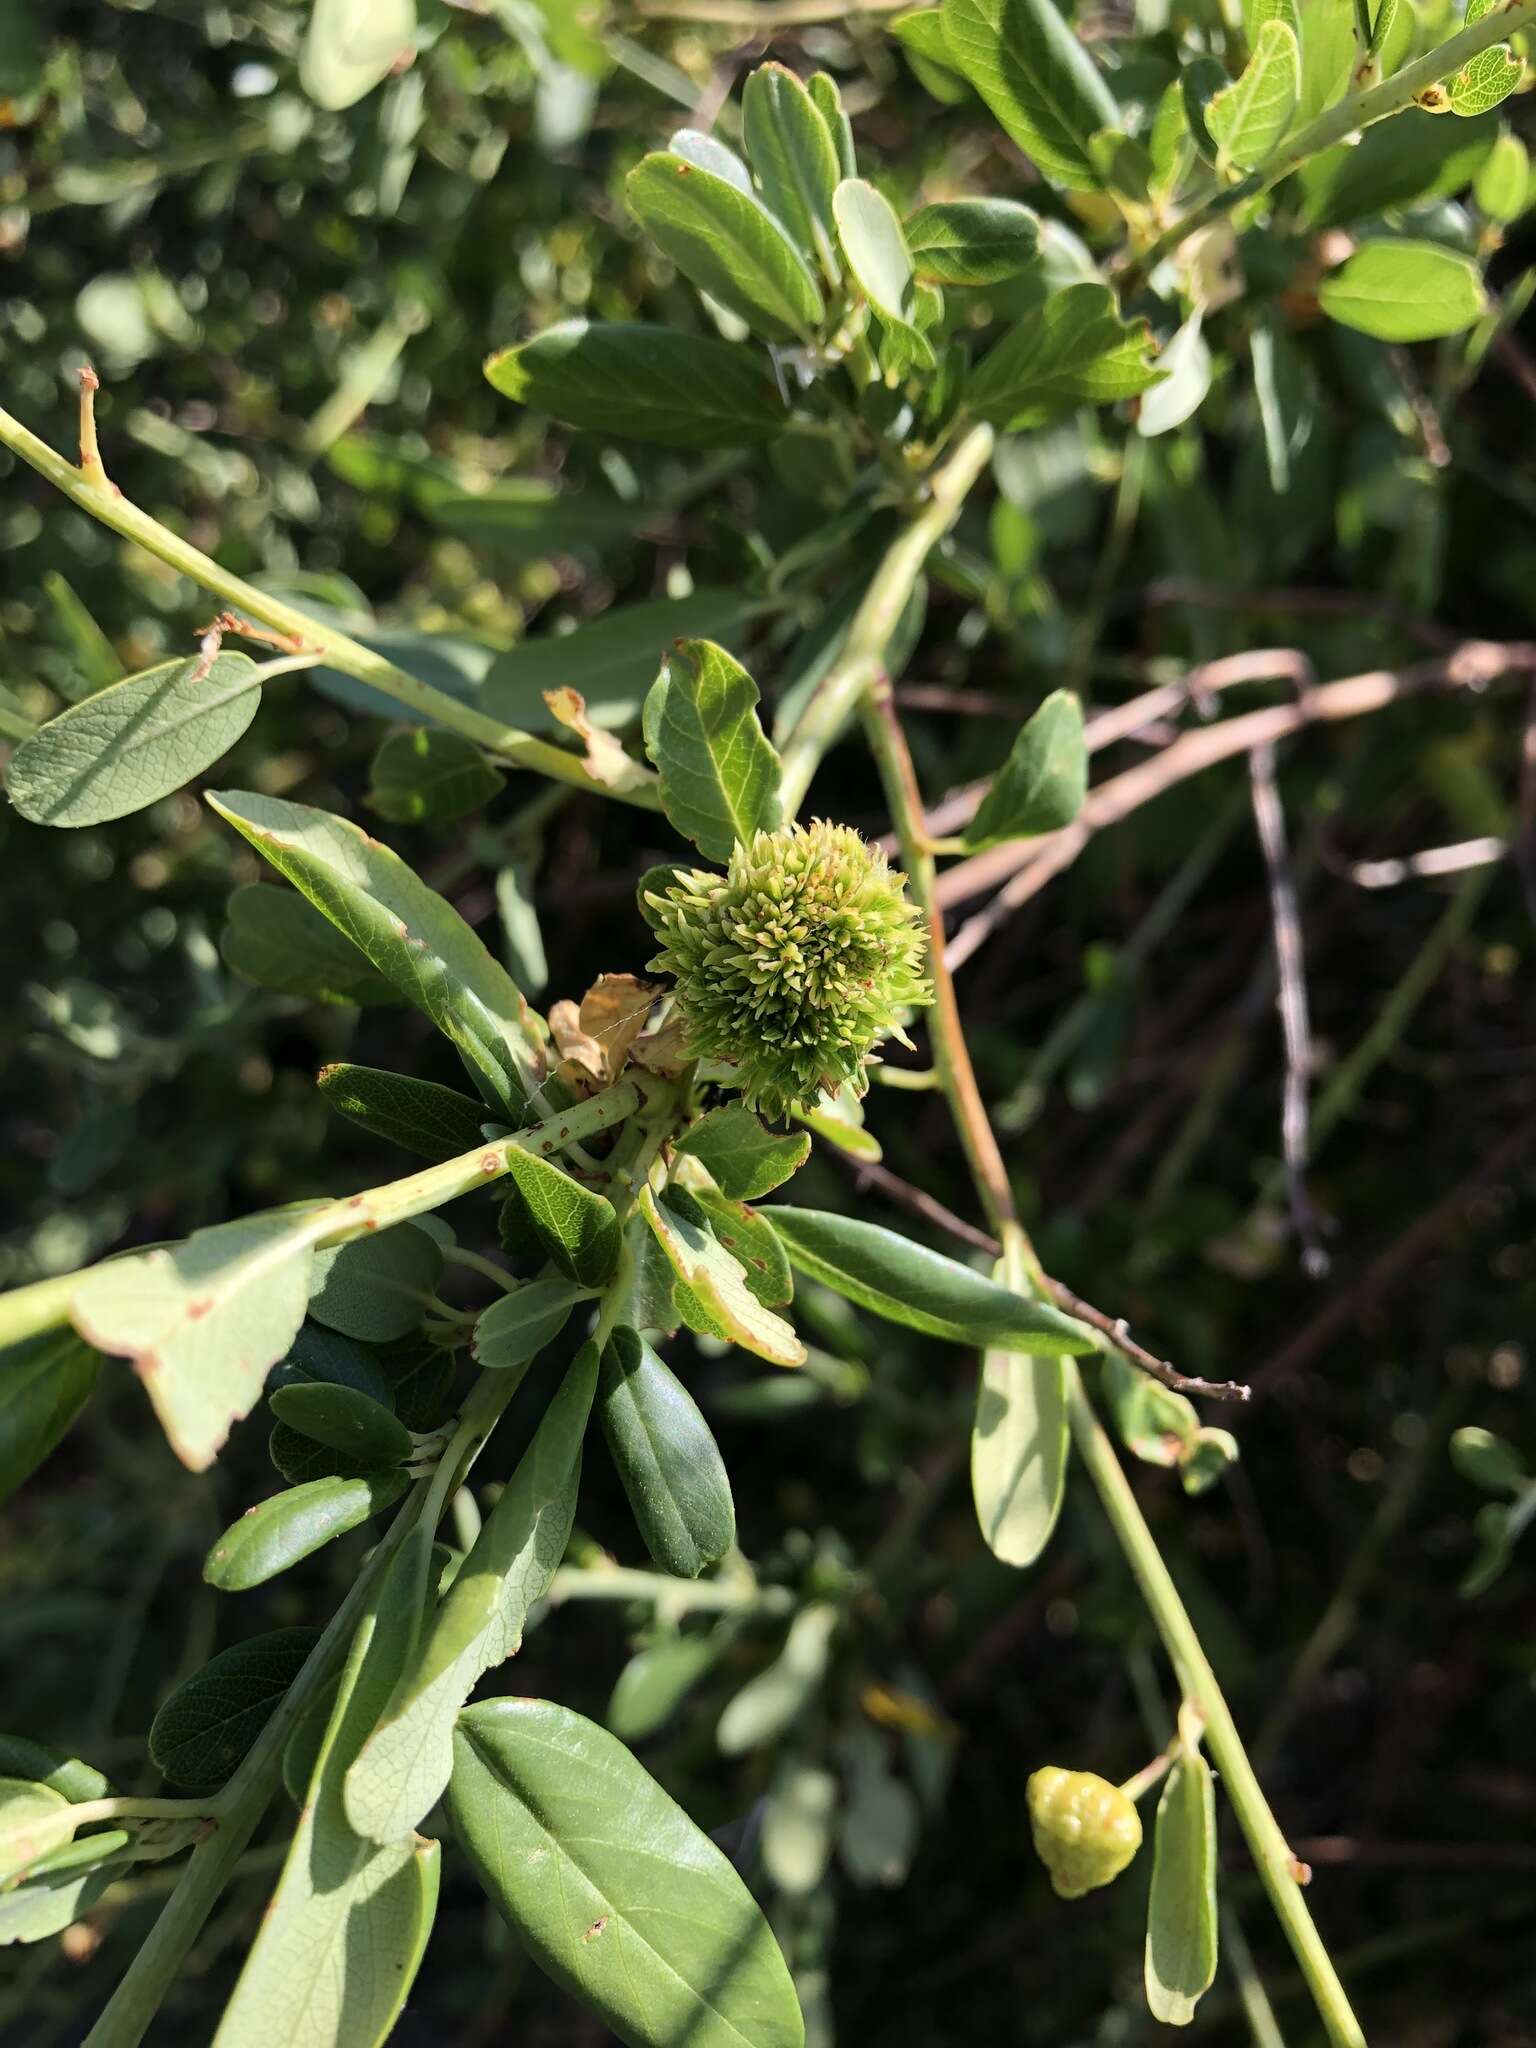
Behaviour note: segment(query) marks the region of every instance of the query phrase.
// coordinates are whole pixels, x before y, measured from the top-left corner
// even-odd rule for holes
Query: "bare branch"
[[[1536,643],[1500,642],[1466,641],[1450,655],[1400,670],[1377,670],[1302,691],[1294,701],[1245,714],[1183,735],[1158,756],[1138,764],[1092,789],[1076,822],[1062,830],[994,848],[957,864],[938,877],[936,899],[940,909],[964,902],[1001,883],[998,897],[957,931],[945,956],[952,969],[969,957],[1000,923],[1075,861],[1092,836],[1184,780],[1224,760],[1276,742],[1312,724],[1342,721],[1371,713],[1407,697],[1438,688],[1481,690],[1506,674],[1536,674]]]
[[[1292,1222],[1303,1248],[1303,1267],[1315,1278],[1327,1271],[1328,1259],[1321,1242],[1319,1219],[1307,1189],[1309,1083],[1313,1059],[1302,934],[1281,802],[1276,782],[1273,746],[1267,743],[1252,750],[1250,761],[1253,809],[1267,872],[1278,986],[1277,1002],[1286,1054],[1282,1122],[1282,1144]]]

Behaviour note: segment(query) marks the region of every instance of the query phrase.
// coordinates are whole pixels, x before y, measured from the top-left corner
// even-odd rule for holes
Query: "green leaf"
[[[522,994],[459,914],[415,875],[398,856],[349,822],[314,808],[237,790],[210,795],[209,802],[358,947],[380,973],[427,1016],[455,1045],[489,1104],[519,1108],[536,1093],[544,1065]]]
[[[102,1364],[100,1353],[84,1344],[71,1328],[55,1328],[0,1350],[0,1503],[9,1498],[58,1445],[90,1397]]]
[[[429,1530],[412,1529],[370,1595],[355,1636],[284,1867],[215,2038],[214,2048],[382,2048],[409,1993],[432,1925],[437,1900],[439,1844],[414,1838],[382,1848],[359,1837],[347,1823],[341,1794],[345,1773],[412,1654],[421,1614],[431,1542]]]
[[[1482,1428],[1467,1426],[1457,1429],[1451,1436],[1449,1447],[1451,1463],[1461,1478],[1489,1493],[1505,1493],[1517,1491],[1526,1479],[1526,1461],[1518,1449],[1504,1439]],[[0,1755],[0,1768],[4,1768],[4,1758]]]
[[[482,1312],[475,1326],[473,1348],[476,1361],[487,1369],[506,1369],[525,1366],[559,1335],[578,1301],[589,1297],[589,1291],[565,1278],[540,1276],[511,1291]]]
[[[539,1700],[499,1699],[476,1704],[459,1718],[448,1804],[454,1828],[482,1883],[541,1967],[590,2007],[631,2048],[799,2048],[805,2032],[793,1985],[766,1921],[732,1865],[614,1737],[570,1710]]]
[[[388,78],[402,58],[413,53],[416,24],[415,0],[315,0],[299,55],[299,82],[309,98],[326,111],[338,111],[351,106]]]
[[[318,1250],[314,1254],[308,1314],[326,1327],[366,1343],[387,1343],[419,1328],[425,1312],[424,1296],[434,1293],[442,1271],[442,1248],[426,1229],[408,1221],[379,1233]]]
[[[763,732],[756,711],[759,693],[749,674],[715,642],[681,639],[665,658],[644,704],[645,746],[660,775],[662,804],[672,825],[698,845],[707,858],[724,864],[736,842],[778,826],[780,762]]]
[[[532,1227],[548,1258],[581,1287],[598,1288],[611,1275],[618,1258],[620,1232],[617,1217],[609,1200],[584,1187],[559,1166],[515,1147],[508,1155],[509,1180],[522,1217]]]
[[[674,1186],[668,1190],[667,1202],[705,1227],[719,1245],[740,1264],[747,1284],[759,1302],[770,1309],[785,1306],[793,1298],[793,1277],[783,1246],[769,1221],[758,1210],[724,1195],[718,1188],[708,1185]]]
[[[1038,256],[1039,219],[1029,208],[1010,200],[976,199],[933,203],[923,208],[906,223],[904,232],[916,275],[924,281],[946,285],[977,286],[998,283],[1030,270]]]
[[[691,1691],[718,1661],[726,1641],[723,1634],[676,1636],[642,1648],[622,1669],[609,1701],[606,1718],[613,1733],[628,1743],[642,1741],[665,1726]]]
[[[393,1377],[388,1363],[376,1352],[318,1323],[306,1320],[293,1340],[285,1358],[271,1377],[270,1386],[319,1381],[355,1389],[393,1409]]]
[[[399,1073],[346,1063],[336,1063],[321,1069],[315,1080],[330,1107],[356,1125],[438,1163],[482,1144],[483,1106],[454,1089]]]
[[[1433,242],[1401,239],[1366,242],[1319,286],[1318,298],[1324,312],[1343,325],[1390,342],[1413,342],[1459,333],[1474,323],[1486,309],[1486,293],[1475,261]]]
[[[221,758],[246,733],[261,697],[255,663],[242,653],[220,653],[204,676],[196,659],[169,661],[129,677],[68,708],[17,747],[6,768],[6,789],[17,812],[32,822],[59,827],[81,827],[109,821],[143,809],[185,785]]]
[[[388,1408],[364,1393],[344,1386],[314,1382],[307,1385],[290,1385],[274,1391],[269,1398],[269,1409],[280,1422],[326,1447],[363,1462],[372,1470],[404,1464],[412,1456],[413,1437]]]
[[[839,1809],[839,1783],[835,1773],[800,1760],[785,1758],[775,1771],[762,1819],[761,1850],[764,1870],[778,1888],[794,1897],[807,1897],[822,1884],[830,1861]]]
[[[1047,1303],[1026,1298],[895,1232],[852,1218],[785,1205],[765,1210],[798,1270],[883,1318],[958,1343],[996,1346],[1045,1354],[1082,1353],[1096,1348],[1089,1330]]]
[[[694,1578],[724,1554],[735,1539],[735,1516],[729,1478],[711,1430],[685,1387],[636,1331],[621,1326],[613,1332],[603,1355],[597,1400],[604,1434],[641,1535],[654,1561],[664,1570],[682,1578]]]
[[[1300,25],[1299,38],[1302,55],[1302,87],[1295,118],[1297,128],[1309,123],[1347,93],[1354,68],[1360,56],[1356,34],[1354,0],[1299,0]]]
[[[15,1882],[72,1838],[77,1825],[70,1800],[43,1783],[0,1776],[0,1886]]]
[[[526,343],[492,354],[485,363],[486,378],[506,396],[578,430],[689,449],[749,446],[772,439],[787,424],[787,408],[761,352],[746,346],[644,323],[571,320],[541,332]]]
[[[1218,146],[1218,167],[1224,171],[1231,164],[1247,170],[1261,164],[1281,140],[1291,125],[1301,90],[1301,53],[1295,30],[1283,20],[1269,18],[1260,29],[1249,60],[1239,77],[1209,100],[1204,109],[1207,131]]]
[[[941,8],[934,6],[900,14],[889,21],[890,32],[901,42],[914,75],[932,97],[950,105],[963,104],[971,95],[970,84],[956,66],[944,33]]]
[[[151,1760],[168,1781],[194,1792],[215,1792],[228,1781],[256,1740],[320,1639],[320,1630],[296,1626],[261,1634],[222,1652],[175,1689],[157,1711],[147,1737]]]
[[[903,350],[902,363],[930,369],[935,365],[932,349],[917,329],[915,284],[913,266],[898,217],[884,196],[865,180],[848,179],[837,186],[833,204],[838,236],[851,273],[886,329],[897,337]]]
[[[673,132],[667,148],[690,162],[723,178],[749,197],[755,197],[751,174],[743,159],[713,135],[692,129],[684,129]]]
[[[205,1582],[224,1592],[244,1591],[260,1585],[373,1517],[401,1497],[410,1482],[404,1472],[390,1471],[354,1478],[325,1477],[288,1489],[247,1510],[215,1543],[204,1563]]]
[[[1317,229],[1364,222],[1422,199],[1453,196],[1472,180],[1489,154],[1492,123],[1479,130],[1414,109],[1367,128],[1356,144],[1327,151],[1307,165],[1300,180],[1308,195],[1307,221]]]
[[[518,985],[535,997],[548,982],[548,965],[533,896],[533,863],[515,858],[498,870],[495,880],[495,892],[502,933],[502,951],[509,971]]]
[[[393,985],[377,972],[359,950],[303,897],[277,887],[256,883],[243,885],[229,897],[221,943],[221,955],[232,970],[257,986],[332,1004],[358,1006],[395,1005],[404,1000]]]
[[[827,72],[817,72],[807,82],[807,91],[822,117],[832,138],[842,177],[853,177],[857,171],[855,148],[850,119],[843,105],[836,81]]]
[[[778,1657],[738,1691],[722,1712],[717,1728],[717,1744],[724,1755],[739,1755],[777,1740],[819,1693],[828,1665],[832,1640],[841,1617],[838,1608],[829,1601],[813,1601],[795,1614]]]
[[[1072,822],[1080,811],[1087,789],[1087,753],[1080,699],[1072,691],[1058,690],[1047,697],[1017,734],[1008,756],[964,834],[966,847],[975,850],[1006,840],[1056,830]]]
[[[1518,86],[1524,73],[1524,61],[1508,43],[1495,45],[1475,55],[1459,70],[1444,81],[1450,113],[1464,117],[1476,117],[1500,105]]]
[[[967,388],[967,405],[980,416],[1012,432],[1038,426],[1086,404],[1107,404],[1142,392],[1157,382],[1162,372],[1147,362],[1148,335],[1143,323],[1122,323],[1113,292],[1105,285],[1083,282],[1056,291],[986,356]]]
[[[453,821],[483,807],[503,789],[505,778],[469,740],[445,728],[422,726],[387,736],[375,755],[370,768],[369,805],[381,816],[393,822],[412,823]]]
[[[1031,157],[1046,176],[1070,189],[1093,190],[1098,183],[1088,152],[1089,139],[1099,130],[1117,126],[1118,107],[1097,65],[1050,0],[943,0],[942,22],[952,62],[973,85],[1014,142]]]
[[[790,1325],[756,1300],[740,1262],[715,1241],[712,1235],[669,1202],[658,1202],[651,1188],[642,1189],[637,1204],[678,1276],[721,1330],[736,1343],[773,1363],[788,1366],[803,1364],[806,1352]]]
[[[62,1869],[55,1867],[14,1888],[0,1892],[0,1947],[49,1939],[83,1916],[98,1900],[120,1871],[95,1867],[81,1871],[77,1865]],[[127,1847],[130,1837],[125,1829],[93,1833],[77,1846],[90,1849],[94,1865]]]
[[[569,1542],[581,1469],[582,1445],[597,1382],[598,1348],[588,1343],[570,1364],[531,1442],[424,1633],[419,1653],[380,1715],[347,1778],[346,1808],[352,1826],[383,1843],[407,1837],[441,1796],[452,1770],[452,1736],[455,1718],[481,1675],[519,1651],[529,1610],[546,1592]]]
[[[922,1816],[912,1787],[891,1769],[885,1742],[868,1722],[849,1726],[836,1746],[847,1777],[847,1797],[837,1827],[839,1858],[856,1884],[896,1886],[907,1876],[921,1836]]]
[[[72,1803],[82,1803],[107,1796],[110,1789],[108,1781],[100,1771],[67,1753],[22,1737],[0,1734],[0,1776],[39,1781]]]
[[[1506,129],[1499,136],[1475,176],[1474,194],[1478,207],[1488,219],[1501,225],[1509,225],[1526,210],[1532,191],[1529,154],[1523,140]]]
[[[740,1201],[756,1201],[787,1181],[806,1162],[812,1145],[807,1134],[785,1135],[770,1132],[754,1114],[738,1104],[728,1104],[710,1111],[688,1128],[677,1144],[678,1153],[698,1159],[724,1195]]]
[[[1058,1518],[1064,1495],[1069,1447],[1065,1374],[1061,1358],[990,1349],[984,1354],[971,1441],[971,1480],[978,1522],[989,1548],[1005,1564],[1028,1567],[1043,1553]]]
[[[825,312],[817,281],[784,229],[764,207],[718,176],[666,151],[646,156],[625,180],[630,205],[641,225],[691,282],[740,316],[755,332],[770,340],[811,340]]]
[[[743,140],[767,208],[789,232],[804,255],[835,276],[833,195],[842,174],[833,135],[800,78],[781,64],[768,61],[749,73],[742,95]]]
[[[305,1316],[312,1261],[306,1216],[279,1212],[203,1229],[180,1245],[104,1262],[86,1274],[71,1299],[70,1316],[80,1333],[101,1351],[131,1358],[176,1455],[193,1470],[207,1469],[226,1440],[231,1425],[255,1407],[270,1367],[285,1355]]]
[[[1188,2025],[1193,2018],[1197,2002],[1213,1981],[1217,1962],[1216,1821],[1213,1775],[1199,1750],[1186,1749],[1172,1768],[1160,1797],[1156,1817],[1145,1952],[1145,1992],[1153,2018],[1167,2025]]]
[[[533,730],[555,723],[545,701],[546,691],[567,686],[581,694],[591,723],[612,730],[637,719],[664,653],[678,639],[725,639],[756,613],[756,603],[742,592],[701,586],[685,597],[656,599],[614,608],[567,634],[551,634],[521,643],[497,657],[487,675],[479,702],[488,714]]]

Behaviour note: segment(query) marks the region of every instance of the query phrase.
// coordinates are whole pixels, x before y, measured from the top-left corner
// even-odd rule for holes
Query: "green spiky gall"
[[[692,1056],[731,1065],[746,1105],[776,1119],[844,1086],[863,1094],[870,1055],[885,1036],[902,1036],[903,1013],[933,1000],[924,970],[926,938],[922,913],[906,894],[906,877],[851,828],[821,821],[759,832],[733,849],[726,872],[678,869],[663,890],[645,892],[642,908],[663,946],[649,966],[673,975]]]

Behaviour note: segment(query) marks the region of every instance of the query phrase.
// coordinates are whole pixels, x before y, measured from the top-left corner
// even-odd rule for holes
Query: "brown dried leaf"
[[[594,778],[605,786],[621,792],[649,781],[649,771],[630,757],[614,735],[592,725],[587,716],[584,698],[574,688],[562,687],[542,692],[544,700],[554,718],[583,741],[585,765]]]
[[[664,992],[663,985],[645,982],[630,974],[606,974],[593,984],[581,1001],[579,1019],[581,1029],[604,1050],[607,1079],[617,1079],[630,1055],[631,1046],[645,1028],[655,1002]]]

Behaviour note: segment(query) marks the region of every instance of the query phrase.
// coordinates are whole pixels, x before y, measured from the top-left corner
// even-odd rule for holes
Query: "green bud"
[[[745,1103],[771,1117],[782,1116],[845,1084],[861,1095],[867,1086],[866,1061],[881,1037],[901,1034],[902,1011],[933,999],[923,969],[925,938],[920,911],[906,896],[906,879],[852,829],[819,821],[807,828],[795,824],[735,845],[725,876],[706,870],[676,870],[664,891],[644,893],[642,907],[664,947],[649,965],[674,975],[691,1055],[733,1064]]]
[[[1136,1807],[1124,1791],[1093,1773],[1044,1766],[1033,1773],[1028,1782],[1027,1795],[1034,1845],[1059,1896],[1072,1900],[1112,1881],[1126,1868],[1141,1846],[1142,1829]]]

